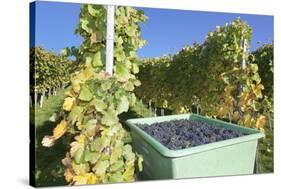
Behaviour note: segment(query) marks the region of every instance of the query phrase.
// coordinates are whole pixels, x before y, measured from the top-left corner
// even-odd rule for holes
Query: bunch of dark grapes
[[[157,140],[168,148],[174,150],[184,149],[190,147],[198,146],[204,144],[212,143],[213,142],[225,140],[242,136],[244,135],[243,133],[229,129],[222,128],[215,125],[208,124],[204,122],[200,121],[196,121],[184,119],[168,121],[163,122],[159,122],[149,125],[148,124],[138,125],[147,133],[152,136]]]

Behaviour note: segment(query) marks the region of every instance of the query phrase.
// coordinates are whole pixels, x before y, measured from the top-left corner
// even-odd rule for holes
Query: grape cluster
[[[146,124],[139,124],[140,128],[141,128],[147,133],[152,136],[157,140],[168,148],[174,150],[185,149],[185,148],[197,146],[214,142],[233,138],[243,136],[244,134],[240,132],[229,129],[222,128],[215,125],[208,124],[204,122],[200,121],[196,121],[184,119],[180,119],[182,120],[177,120],[161,122],[158,122],[150,125]]]

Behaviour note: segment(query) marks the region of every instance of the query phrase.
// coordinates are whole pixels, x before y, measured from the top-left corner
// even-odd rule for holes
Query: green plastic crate
[[[194,114],[180,114],[182,115],[163,116],[159,117],[145,118],[130,119],[125,122],[130,127],[133,140],[133,144],[134,150],[143,155],[144,160],[143,165],[143,171],[138,175],[141,180],[162,179],[186,178],[235,175],[252,174],[254,169],[256,151],[258,139],[264,137],[264,134],[257,130],[243,127],[218,120],[208,118]],[[157,122],[169,121],[177,119],[199,120],[211,124],[215,124],[220,127],[237,130],[248,135],[235,138],[189,148],[180,150],[170,150],[140,128],[135,124],[151,124]]]

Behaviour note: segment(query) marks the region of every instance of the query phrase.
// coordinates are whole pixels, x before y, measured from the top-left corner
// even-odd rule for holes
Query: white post
[[[107,8],[107,25],[106,42],[106,72],[112,75],[113,71],[114,50],[114,22],[115,10],[115,6],[113,5],[108,5]]]
[[[150,99],[149,102],[149,111],[152,112],[152,103],[151,105],[152,101]]]
[[[241,65],[242,70],[245,70],[246,68],[246,59],[245,55],[246,57],[247,47],[247,39],[244,39],[242,38],[243,51]],[[243,85],[241,84],[239,89],[239,93],[241,94],[243,90]],[[232,122],[232,118],[230,112],[228,112],[229,116],[229,121]],[[240,113],[242,112],[241,107],[238,107],[239,114]]]
[[[241,64],[243,71],[246,67],[246,63],[245,56],[247,49],[247,39],[244,39],[243,42],[243,53],[242,62]]]
[[[165,109],[161,108],[161,116],[164,116],[164,110]]]
[[[42,108],[44,100],[45,92],[44,90],[43,93],[41,95],[40,104],[40,108]]]
[[[35,91],[34,96],[34,104],[35,108],[36,108],[38,97],[37,99],[38,95],[37,91]]]

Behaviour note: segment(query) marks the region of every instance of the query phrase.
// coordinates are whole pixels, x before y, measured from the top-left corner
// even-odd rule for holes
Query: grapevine
[[[137,99],[133,91],[135,87],[140,85],[140,81],[134,75],[139,71],[136,50],[146,43],[141,39],[140,32],[139,23],[147,20],[143,12],[130,7],[120,7],[116,8],[115,23],[114,66],[114,75],[110,76],[105,70],[105,41],[106,7],[99,5],[84,5],[81,7],[80,18],[76,33],[82,36],[84,40],[80,47],[62,50],[65,55],[75,55],[77,60],[81,65],[79,71],[71,77],[71,88],[66,97],[63,106],[63,117],[61,121],[53,131],[53,135],[44,137],[42,144],[48,147],[52,146],[61,136],[67,132],[72,134],[74,139],[70,146],[70,150],[62,161],[65,166],[65,178],[68,183],[73,185],[90,184],[114,182],[129,182],[134,180],[135,165],[137,162],[140,172],[141,168],[142,157],[132,151],[132,146],[129,144],[130,140],[130,134],[124,129],[120,123],[118,115],[119,115],[135,105]]]

